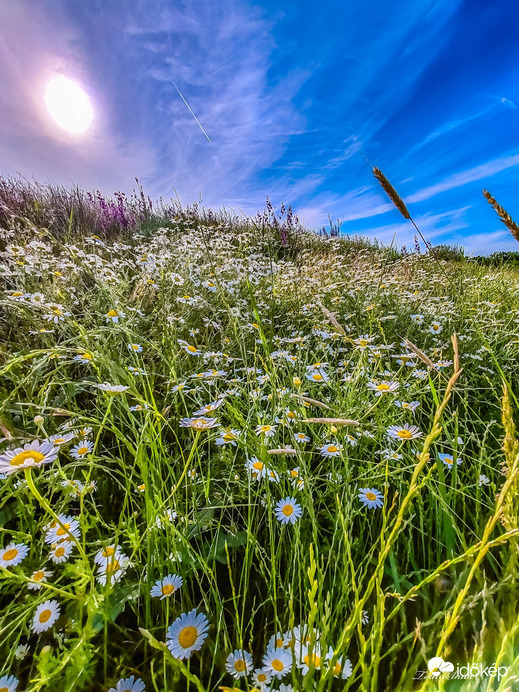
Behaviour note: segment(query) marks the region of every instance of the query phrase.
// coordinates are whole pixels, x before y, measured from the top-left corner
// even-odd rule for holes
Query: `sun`
[[[62,75],[52,79],[47,85],[45,95],[45,103],[50,114],[56,123],[63,129],[72,133],[84,133],[89,127],[93,118],[93,109],[87,94],[76,82]]]

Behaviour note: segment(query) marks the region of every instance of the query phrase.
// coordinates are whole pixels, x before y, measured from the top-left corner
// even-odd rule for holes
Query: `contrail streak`
[[[194,113],[184,97],[173,80],[171,80],[176,90],[191,114],[209,142],[211,142],[210,138],[209,137],[198,119]]]

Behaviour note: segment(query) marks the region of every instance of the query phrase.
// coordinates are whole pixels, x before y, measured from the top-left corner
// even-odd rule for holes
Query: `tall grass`
[[[282,679],[272,678],[265,690],[505,690],[517,683],[519,622],[517,614],[518,449],[516,434],[519,282],[515,269],[482,267],[462,258],[457,263],[415,254],[405,256],[349,239],[311,235],[273,210],[249,220],[189,207],[134,220],[127,230],[96,232],[97,224],[52,190],[28,187],[0,195],[9,210],[3,222],[0,376],[2,453],[34,440],[53,440],[59,454],[52,463],[14,472],[0,482],[1,545],[28,545],[29,553],[19,564],[3,568],[0,625],[4,673],[17,676],[22,690],[107,690],[121,679],[140,678],[149,690],[261,689],[252,674],[234,678],[225,668],[230,653],[246,650],[259,670],[272,637],[277,635],[290,659],[289,673]],[[192,608],[205,615],[210,629],[200,650],[181,660],[166,647],[168,627]],[[507,672],[482,679],[421,678],[434,656],[463,665],[498,666]],[[59,619],[40,635],[32,630],[36,607],[49,599],[60,604]],[[103,584],[95,557],[107,546],[116,546],[123,567]],[[68,560],[54,565],[48,554],[63,544],[44,542],[52,521],[71,548]],[[183,579],[182,587],[162,600],[150,594],[154,583],[173,573]],[[292,497],[303,512],[295,523],[280,524],[275,506]],[[390,438],[390,426],[416,425],[420,436]],[[365,489],[379,493],[381,507],[371,509],[359,499]],[[53,571],[37,590],[28,589],[35,570]],[[205,430],[182,426],[183,418],[218,422]],[[104,382],[128,388],[111,396],[96,387]],[[193,414],[214,401],[215,409],[197,417]],[[272,438],[256,429],[261,425],[273,426]],[[85,439],[92,443],[87,453],[77,455]]]

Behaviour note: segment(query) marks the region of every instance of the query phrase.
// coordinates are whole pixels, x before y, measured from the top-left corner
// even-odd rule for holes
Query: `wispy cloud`
[[[457,188],[461,187],[469,183],[491,177],[505,170],[519,165],[519,154],[513,154],[488,161],[480,165],[449,176],[439,183],[424,188],[407,197],[407,201],[411,203],[419,202],[430,199],[441,193]]]

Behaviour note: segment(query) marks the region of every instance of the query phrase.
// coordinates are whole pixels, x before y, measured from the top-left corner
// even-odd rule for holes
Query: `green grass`
[[[246,649],[259,669],[271,636],[300,628],[309,635],[310,654],[321,652],[321,665],[302,674],[299,645],[287,649],[292,669],[284,679],[271,681],[270,690],[312,690],[513,689],[519,664],[519,621],[517,615],[518,449],[512,420],[517,410],[519,276],[514,268],[485,268],[462,258],[455,262],[399,253],[345,238],[322,238],[300,231],[283,240],[277,227],[231,218],[179,213],[165,228],[101,241],[71,226],[60,235],[27,223],[5,236],[1,264],[0,377],[2,452],[56,435],[72,434],[51,464],[16,471],[0,482],[0,545],[26,544],[30,551],[20,564],[2,569],[0,633],[4,674],[16,675],[23,690],[106,690],[132,675],[156,692],[179,690],[253,689],[252,675],[234,681],[224,667],[230,652]],[[209,628],[201,649],[181,661],[164,646],[169,625],[193,608],[207,617]],[[478,663],[507,667],[507,674],[475,680],[415,680],[435,654],[460,666]],[[45,533],[54,518],[68,516],[78,521],[77,538],[65,532],[72,549],[67,561],[53,565]],[[102,585],[94,557],[112,544],[125,556],[123,569]],[[36,607],[48,599],[59,602],[60,618],[42,634],[32,632]],[[222,401],[211,413],[218,426],[200,432],[179,424],[210,402]],[[155,582],[173,573],[183,578],[182,588],[164,600],[149,595]],[[281,525],[275,515],[277,502],[294,497],[303,513],[294,524]],[[422,435],[412,440],[390,441],[389,426],[416,425]],[[379,490],[383,500],[382,508],[366,508],[357,497],[362,488]],[[85,427],[93,450],[78,460],[71,454]],[[28,590],[33,571],[46,568],[53,573],[39,590]],[[255,457],[274,478],[255,479],[245,466]],[[386,381],[398,383],[398,391],[378,396],[366,385]],[[346,678],[333,677],[333,665],[348,658],[353,672]],[[407,339],[435,364],[447,360],[446,366],[431,368],[403,343]],[[104,382],[128,388],[112,397],[95,386]],[[239,431],[233,444],[216,444],[225,430]],[[325,417],[355,421],[349,425],[304,421]],[[273,437],[256,434],[257,425],[276,426]],[[396,406],[395,401],[420,402],[415,412]],[[324,457],[319,450],[327,444],[338,448],[337,456]],[[312,372],[322,373],[325,381],[307,379]],[[308,443],[295,440],[299,431],[308,435]],[[116,323],[106,315],[124,313]],[[461,374],[453,351],[457,342]],[[194,356],[178,340],[195,347]],[[440,453],[456,462],[446,466]]]

